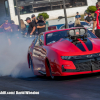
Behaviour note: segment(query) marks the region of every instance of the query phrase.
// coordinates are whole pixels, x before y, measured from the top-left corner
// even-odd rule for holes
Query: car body
[[[84,28],[83,30],[86,30],[82,36],[78,37],[78,34],[81,33],[81,29],[83,28],[71,28],[67,29],[55,30],[42,33],[34,39],[31,45],[29,46],[28,53],[27,57],[28,59],[29,68],[31,68],[35,75],[43,75],[50,76],[53,78],[56,76],[65,76],[83,74],[92,73],[96,72],[100,72],[100,39],[98,38],[92,33]],[[74,31],[76,35],[77,36],[70,36],[69,33],[73,34]]]
[[[93,27],[93,26],[92,22],[91,24],[88,24],[88,23],[84,21],[80,21],[81,25],[84,25],[82,26],[91,31],[92,31]],[[76,27],[74,25],[76,24],[71,22],[68,24],[69,28]],[[65,25],[63,25],[59,28],[62,29],[66,28],[65,27]],[[96,31],[96,28],[95,29]]]

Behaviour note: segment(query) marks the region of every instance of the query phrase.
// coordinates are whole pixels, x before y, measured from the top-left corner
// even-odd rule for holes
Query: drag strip
[[[77,76],[65,77],[58,77],[57,79],[53,80],[49,79],[51,78],[42,77],[38,77],[22,78],[13,78],[8,76],[2,77],[0,77],[0,91],[39,91],[40,94],[38,95],[0,95],[0,100],[99,100],[100,96],[100,73],[96,74],[84,75]]]
[[[31,70],[31,69],[28,68],[27,59],[27,54],[28,48],[31,43],[33,39],[31,40],[26,39],[16,40],[18,39],[13,40],[12,45],[10,46],[5,42],[5,38],[3,41],[2,38],[0,40],[2,40],[0,50],[0,88],[0,92],[3,91],[39,91],[39,95],[22,95],[24,94],[16,95],[7,95],[3,94],[2,96],[0,93],[0,100],[99,100],[100,98],[100,73],[96,74],[83,75],[66,77],[57,77],[57,79],[53,80],[49,78],[44,77],[40,77],[34,76],[34,75]],[[2,44],[3,42],[3,46]]]

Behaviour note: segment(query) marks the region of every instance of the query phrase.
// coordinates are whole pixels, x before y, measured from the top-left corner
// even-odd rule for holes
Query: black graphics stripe
[[[79,43],[75,45],[76,44],[72,43],[82,51],[86,51],[83,45],[81,44],[83,43]],[[66,39],[71,42],[72,42],[72,39]],[[65,40],[65,39],[64,38],[64,40]],[[63,40],[62,39],[62,41],[63,41]]]
[[[87,38],[86,37],[87,40],[85,44],[87,47],[90,52],[93,48],[92,42]],[[85,52],[86,50],[82,44],[83,43],[77,43],[79,44],[74,45],[80,49],[80,50]],[[71,42],[73,41],[70,39],[66,39]]]
[[[85,44],[87,47],[90,52],[93,48],[92,42],[87,38],[87,42]],[[85,51],[86,51],[82,44],[80,43],[76,45],[80,50]]]
[[[82,44],[80,43],[75,45],[82,51],[86,51]]]
[[[87,42],[85,43],[89,51],[91,51],[93,48],[92,42],[87,38]]]

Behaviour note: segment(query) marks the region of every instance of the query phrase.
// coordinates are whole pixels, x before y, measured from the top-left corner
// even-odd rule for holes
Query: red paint
[[[48,76],[50,76],[49,66],[48,65],[47,61],[48,61],[51,67],[52,73],[52,75],[57,76],[66,76],[73,75],[84,74],[91,73],[100,72],[100,70],[89,71],[79,72],[62,72],[62,65],[64,65],[64,68],[70,70],[76,70],[76,68],[73,62],[68,60],[64,60],[60,57],[63,56],[72,56],[87,55],[96,53],[100,53],[100,39],[96,38],[95,39],[93,38],[89,38],[92,43],[93,47],[93,48],[90,52],[84,42],[80,39],[78,39],[82,44],[86,50],[87,51],[82,51],[72,43],[70,41],[66,40],[61,41],[62,39],[54,43],[47,45],[46,44],[46,34],[47,34],[60,31],[71,30],[69,29],[63,29],[61,30],[56,30],[45,32],[44,33],[44,46],[40,46],[34,47],[34,45],[32,44],[29,49],[28,54],[32,56],[31,57],[33,64],[34,71],[35,75],[42,75],[39,72],[40,69],[41,71],[46,72],[47,77]],[[28,59],[28,64],[29,62],[29,57]],[[73,29],[75,29],[74,27]]]

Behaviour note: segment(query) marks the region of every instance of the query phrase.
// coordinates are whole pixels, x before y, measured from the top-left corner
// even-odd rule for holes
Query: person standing
[[[37,26],[38,34],[39,34],[46,31],[46,24],[44,20],[42,19],[44,19],[42,15],[40,16],[39,17],[39,21],[38,19]]]
[[[11,24],[7,21],[10,19],[6,18],[5,19],[5,23],[0,27],[2,27],[4,31],[7,36],[9,44],[10,45],[11,45],[11,41],[12,33]]]
[[[36,18],[34,14],[30,17],[32,18],[32,23],[35,24],[36,30],[35,30],[37,34],[37,24],[38,20]]]
[[[32,22],[35,23],[36,27],[37,25],[38,20],[36,18],[34,14],[30,17],[32,18]]]
[[[24,36],[27,31],[26,30],[27,25],[26,27],[26,25],[22,19],[20,19],[21,27],[21,32]]]
[[[19,26],[15,24],[15,23],[12,19],[10,23],[11,23],[11,26],[12,32],[18,32],[19,30],[18,26],[19,28]]]
[[[36,30],[36,26],[35,25],[31,20],[31,18],[27,17],[25,21],[29,24],[28,31],[26,34],[29,35],[35,35]]]
[[[84,20],[85,22],[85,20],[88,15],[89,14],[85,13]]]
[[[79,19],[76,19],[75,22],[75,27],[83,27],[81,24]]]
[[[80,17],[79,12],[75,13],[77,14],[75,17],[75,19],[77,19],[81,20],[81,15]]]
[[[93,28],[92,32],[99,38],[100,38],[100,2],[97,2],[96,7],[97,7],[97,11],[95,11],[94,16]],[[95,32],[95,27],[97,27],[97,28]]]
[[[7,17],[5,20],[5,23],[1,26],[8,35],[9,31],[11,33],[12,32],[11,25],[8,21]]]
[[[93,23],[93,19],[94,19],[92,15],[90,14],[92,13],[88,13],[88,15],[85,20],[88,24],[89,24]]]
[[[15,38],[19,38],[20,34],[21,35],[19,31],[19,25],[16,25],[14,21],[12,19],[11,21],[10,24],[11,22],[11,27],[13,34],[12,34]]]

